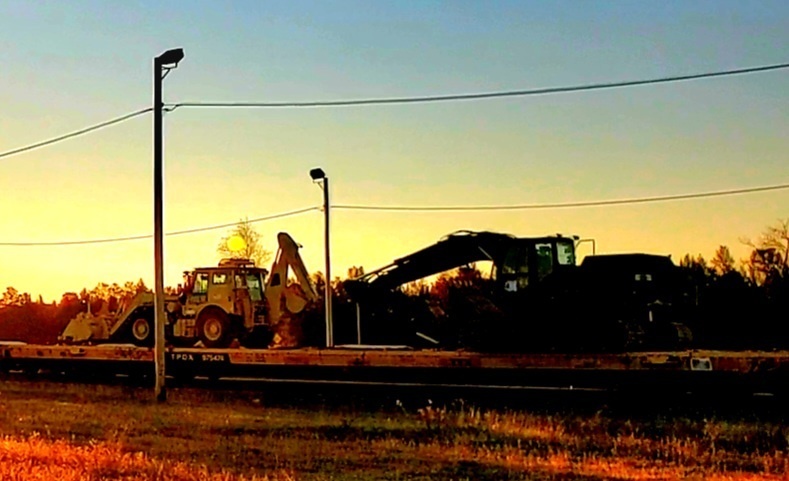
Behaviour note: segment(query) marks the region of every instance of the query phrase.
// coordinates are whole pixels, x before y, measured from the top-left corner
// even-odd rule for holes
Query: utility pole
[[[154,58],[153,67],[153,80],[154,84],[153,99],[153,137],[153,145],[154,217],[155,309],[154,317],[155,349],[155,396],[157,401],[164,402],[167,398],[165,382],[165,329],[166,317],[164,297],[163,258],[163,113],[162,90],[163,79],[171,69],[176,67],[178,63],[184,58],[184,53],[182,49],[169,50]]]

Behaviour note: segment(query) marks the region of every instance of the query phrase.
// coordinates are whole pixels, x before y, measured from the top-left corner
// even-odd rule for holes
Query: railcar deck
[[[417,350],[393,346],[343,346],[333,348],[270,349],[246,349],[168,348],[165,356],[168,375],[179,377],[245,377],[259,379],[328,381],[342,382],[411,383],[438,385],[478,385],[508,387],[533,386],[561,388],[666,389],[696,390],[703,388],[718,388],[726,391],[783,392],[789,384],[789,351],[732,351],[692,350],[664,352],[590,353],[489,353],[462,351]],[[0,370],[16,370],[90,374],[153,374],[154,349],[117,344],[88,346],[40,345],[0,342]]]

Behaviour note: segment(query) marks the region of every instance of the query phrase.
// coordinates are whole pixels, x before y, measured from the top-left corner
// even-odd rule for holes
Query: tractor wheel
[[[147,347],[153,345],[153,331],[154,323],[151,313],[141,313],[134,316],[129,330],[131,341],[134,345]]]
[[[205,347],[212,348],[220,348],[228,346],[232,340],[230,329],[230,323],[227,314],[218,309],[209,309],[200,314],[197,324],[198,336]]]

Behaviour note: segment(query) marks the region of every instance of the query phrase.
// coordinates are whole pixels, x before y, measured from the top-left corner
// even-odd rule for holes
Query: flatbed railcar
[[[728,351],[694,350],[654,352],[604,353],[535,353],[497,354],[463,351],[417,350],[402,347],[362,346],[329,348],[267,349],[223,348],[168,348],[165,355],[167,376],[186,379],[196,377],[343,383],[411,384],[416,385],[518,388],[523,387],[540,388],[679,391],[688,392],[711,390],[734,394],[764,392],[784,395],[789,379],[789,351]],[[129,345],[63,346],[0,342],[0,371],[46,372],[92,376],[97,374],[151,376],[154,372],[154,349]]]

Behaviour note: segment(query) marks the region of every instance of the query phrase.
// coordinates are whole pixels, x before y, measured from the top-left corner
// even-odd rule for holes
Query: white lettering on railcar
[[[207,362],[221,362],[225,360],[224,358],[225,357],[220,354],[203,354],[202,357],[202,361]]]

